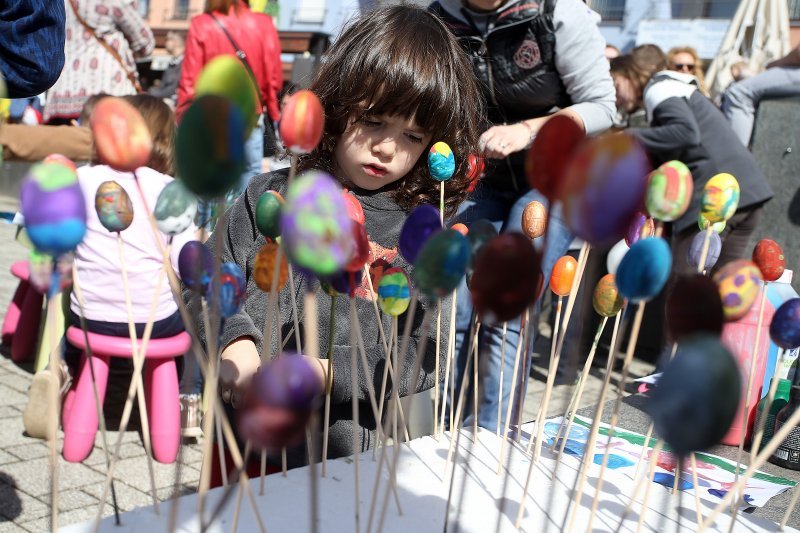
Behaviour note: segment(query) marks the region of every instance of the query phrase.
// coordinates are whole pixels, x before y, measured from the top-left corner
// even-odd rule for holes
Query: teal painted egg
[[[182,233],[193,223],[197,212],[197,199],[183,184],[180,180],[173,180],[164,187],[158,197],[154,209],[154,215],[158,229],[164,234],[172,236]]]
[[[111,232],[120,232],[128,228],[134,219],[133,207],[129,196],[125,190],[116,181],[104,181],[98,188],[95,197],[95,208],[99,219],[104,228]]]
[[[268,190],[261,195],[257,202],[255,212],[255,221],[258,231],[265,237],[272,240],[276,239],[281,235],[280,224],[280,216],[281,210],[285,203],[283,197],[276,191]]]
[[[413,275],[417,288],[432,298],[445,296],[454,290],[465,273],[471,257],[470,245],[467,239],[456,230],[448,229],[438,232],[428,239],[419,252],[414,268]]]
[[[390,316],[396,317],[402,314],[408,309],[410,301],[410,286],[407,275],[401,268],[390,268],[384,274],[379,282],[377,292],[379,305],[383,312]]]
[[[185,112],[177,130],[175,149],[175,158],[179,176],[190,191],[203,199],[211,199],[222,196],[238,183],[245,168],[245,124],[241,112],[226,98],[209,94],[197,98]]]
[[[456,164],[454,155],[449,145],[443,142],[437,142],[431,148],[428,155],[428,165],[431,176],[436,180],[440,182],[449,180],[455,172]]]
[[[654,297],[661,291],[670,275],[672,260],[671,252],[668,244],[663,239],[653,237],[640,240],[633,244],[622,259],[617,269],[615,279],[620,295],[634,302],[646,301]]]

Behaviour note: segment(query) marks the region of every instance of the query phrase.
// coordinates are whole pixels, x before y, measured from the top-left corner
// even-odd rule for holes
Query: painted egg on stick
[[[164,187],[159,195],[154,208],[154,215],[158,229],[163,233],[171,236],[178,235],[191,226],[197,213],[197,199],[183,184],[180,180],[173,180]]]
[[[653,237],[640,240],[634,244],[622,259],[617,270],[616,277],[617,286],[621,295],[634,302],[646,301],[653,298],[661,291],[670,275],[672,260],[669,246],[663,239]]]
[[[699,270],[704,271],[708,271],[715,266],[721,253],[722,244],[720,236],[714,232],[709,233],[709,242],[703,267]],[[706,232],[699,232],[693,239],[687,251],[687,260],[689,265],[693,268],[697,269],[702,257],[703,248],[705,246]]]
[[[624,133],[595,138],[585,143],[576,153],[567,168],[562,194],[565,221],[575,234],[592,245],[602,245],[611,243],[624,236],[637,212],[641,210],[647,183],[647,176],[651,169],[647,154],[636,140]]]
[[[220,267],[220,276],[218,282],[212,281],[209,287],[207,298],[212,306],[218,308],[221,316],[225,318],[229,318],[238,312],[243,304],[246,296],[246,280],[239,266],[233,262],[225,262]]]
[[[358,199],[351,193],[344,189],[343,193],[348,215],[352,220],[360,224],[365,224],[365,215],[362,207]]]
[[[256,203],[255,216],[255,221],[258,231],[266,238],[273,240],[277,239],[281,235],[280,222],[281,209],[285,204],[283,197],[276,191],[268,190],[261,195]]]
[[[693,179],[690,171],[684,163],[673,159],[661,165],[649,175],[647,190],[645,198],[645,206],[650,216],[661,221],[668,222],[676,220],[682,216],[688,208],[693,194]]]
[[[114,97],[105,97],[98,102],[91,114],[90,123],[94,145],[100,160],[114,169],[125,172],[132,172],[138,168],[148,164],[152,149],[152,141],[151,134],[142,116],[135,107],[123,99]]]
[[[550,288],[555,294],[561,297],[567,296],[570,294],[573,282],[577,269],[577,261],[572,256],[562,256],[556,262],[552,270],[549,282]]]
[[[549,200],[561,199],[561,189],[568,164],[573,155],[584,140],[585,134],[581,127],[576,124],[574,120],[562,115],[554,115],[539,129],[526,155],[525,168],[528,182],[532,188],[538,190]]]
[[[349,295],[353,294],[357,287],[361,286],[363,278],[363,270],[359,270],[354,272],[340,271],[330,275],[321,277],[319,279],[321,287],[329,296]]]
[[[86,203],[75,173],[60,164],[42,163],[31,167],[21,186],[20,193],[20,209],[25,219],[25,227],[30,240],[37,250],[55,256],[74,250],[84,237],[86,230]]]
[[[240,179],[245,167],[245,151],[246,127],[241,111],[225,97],[209,94],[197,98],[185,112],[177,130],[175,146],[175,159],[178,173],[185,186],[194,194],[204,199],[212,199],[226,194]]]
[[[624,238],[625,242],[629,247],[640,239],[654,236],[655,232],[655,225],[653,219],[641,212],[637,212],[626,233]]]
[[[490,240],[481,250],[475,259],[474,270],[469,286],[475,308],[482,320],[493,323],[510,320],[518,316],[537,299],[542,282],[541,269],[541,258],[528,238],[520,233],[503,233]]]
[[[770,325],[770,337],[776,345],[786,350],[788,350],[800,347],[800,298],[793,298],[783,303],[776,311]]]
[[[404,271],[400,268],[391,268],[386,271],[379,282],[377,292],[379,306],[384,313],[395,318],[403,313],[408,309],[410,302],[410,286],[408,278]]]
[[[609,250],[606,261],[607,272],[615,275],[622,259],[627,254],[629,247],[624,240],[620,240]]]
[[[614,274],[607,274],[598,281],[593,294],[593,305],[594,309],[600,316],[607,317],[613,317],[619,312],[623,304],[623,299],[620,295],[616,285]]]
[[[326,276],[342,270],[352,257],[354,249],[352,222],[348,215],[341,187],[330,175],[315,171],[302,174],[291,184],[287,192],[286,201],[280,220],[282,235],[282,241],[289,257],[296,265],[319,276]]]
[[[188,241],[181,249],[178,260],[179,274],[183,283],[190,289],[201,294],[205,294],[213,276],[213,257],[211,252],[204,244],[199,241]]]
[[[737,321],[746,315],[755,301],[759,293],[763,279],[760,270],[751,260],[736,260],[725,265],[712,277],[718,287],[726,321]]]
[[[738,182],[735,177],[730,174],[724,173],[720,173],[709,179],[704,188],[700,202],[700,212],[701,216],[710,222],[715,223],[729,220],[733,215],[737,209],[740,197],[740,188]]]
[[[482,155],[469,154],[467,158],[467,177],[469,181],[468,191],[471,192],[477,185],[484,173],[485,169],[485,161]]]
[[[781,277],[785,270],[786,261],[782,250],[778,243],[770,239],[762,239],[757,244],[754,249],[752,256],[753,261],[760,270],[765,281],[770,282],[775,281]]]
[[[701,231],[705,231],[710,225],[714,233],[721,234],[726,227],[726,221],[721,221],[712,223],[705,219],[701,212],[698,216],[698,226]]]
[[[413,273],[416,287],[431,298],[444,297],[455,289],[464,275],[470,260],[471,252],[468,240],[455,230],[447,229],[436,233],[426,241],[420,250],[415,263]]]
[[[104,181],[98,188],[95,197],[95,208],[100,222],[103,227],[110,232],[119,232],[123,231],[129,227],[133,220],[133,207],[129,196],[125,190],[116,181]]]
[[[532,239],[540,237],[545,233],[547,225],[547,211],[543,204],[537,201],[532,201],[524,208],[522,216],[522,232],[527,236]]]
[[[449,145],[443,142],[437,142],[431,148],[428,154],[428,167],[431,175],[436,181],[443,182],[449,180],[454,174],[456,166],[455,157]]]
[[[262,291],[271,292],[274,274],[278,258],[279,245],[275,243],[268,243],[260,248],[256,256],[253,271],[253,279],[256,284]],[[282,290],[288,279],[288,264],[284,255],[281,254],[280,266],[278,274],[276,291]]]
[[[64,155],[58,153],[54,153],[45,157],[42,161],[42,163],[48,163],[61,164],[74,173],[77,173],[77,167],[75,163]]]
[[[463,235],[466,236],[468,235],[469,231],[468,227],[465,224],[461,223],[457,223],[452,225],[450,229],[457,231]]]
[[[370,261],[372,254],[367,233],[364,225],[358,222],[352,221],[352,235],[354,246],[352,257],[344,269],[347,272],[361,271]]]
[[[324,110],[318,98],[312,91],[302,90],[290,96],[282,111],[279,128],[282,141],[289,151],[296,154],[304,154],[309,153],[315,149],[322,138],[324,123]]]
[[[240,60],[232,54],[223,54],[215,57],[205,65],[197,78],[195,86],[195,93],[198,97],[206,94],[210,94],[225,97],[239,110],[245,122],[245,132],[248,136],[258,121],[258,116],[256,111],[260,98],[250,75]]]
[[[681,342],[674,358],[668,362],[656,387],[651,393],[647,411],[652,415],[655,430],[679,456],[684,456],[690,452],[704,450],[718,443],[727,432],[736,414],[741,393],[741,379],[737,363],[718,338],[710,335],[696,335]]]
[[[718,288],[715,282],[706,276],[699,274],[679,277],[669,291],[666,301],[666,319],[667,331],[671,339],[675,342],[680,342],[684,339],[696,333],[705,333],[719,337],[722,332],[724,321],[724,311]]]
[[[442,230],[439,211],[431,205],[427,204],[423,204],[412,210],[406,219],[401,229],[399,240],[399,250],[402,255],[408,262],[413,264],[416,260],[419,252],[424,245],[431,236]]]

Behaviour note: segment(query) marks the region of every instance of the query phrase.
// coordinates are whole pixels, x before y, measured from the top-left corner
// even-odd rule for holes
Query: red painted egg
[[[571,291],[572,285],[577,268],[577,260],[570,256],[563,256],[556,261],[552,271],[550,281],[550,288],[557,296],[568,296]]]
[[[365,224],[365,217],[363,209],[357,198],[346,190],[343,192],[348,216],[353,220],[359,224]]]
[[[781,248],[774,240],[768,239],[761,239],[753,250],[752,259],[761,272],[765,281],[771,282],[780,278],[785,270],[786,262],[785,257]]]
[[[585,137],[584,131],[571,119],[562,115],[556,115],[551,118],[540,128],[526,156],[525,168],[528,181],[532,188],[536,189],[549,199],[560,199],[564,176],[567,165],[574,153]]]
[[[282,141],[290,152],[301,154],[308,153],[314,150],[321,140],[324,124],[324,111],[320,101],[315,94],[307,90],[302,90],[290,96],[283,110],[279,128]]]
[[[485,160],[481,155],[469,154],[467,158],[467,177],[469,181],[468,191],[472,191],[480,180],[485,170]]]
[[[345,271],[350,272],[360,271],[370,260],[371,252],[367,233],[363,224],[359,223],[352,224],[353,234],[353,238],[355,245],[353,255],[350,261],[345,267]]]
[[[130,172],[140,167],[147,165],[152,151],[152,141],[150,132],[142,116],[136,108],[126,101],[116,97],[107,97],[100,100],[92,112],[90,122],[94,143],[98,156],[102,162],[119,171]]]

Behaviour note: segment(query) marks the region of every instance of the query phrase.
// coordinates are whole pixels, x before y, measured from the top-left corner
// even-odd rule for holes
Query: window
[[[189,0],[175,0],[175,5],[172,19],[179,20],[185,20],[189,18]]]
[[[788,8],[789,16],[790,21],[800,21],[800,0],[787,0],[788,4]]]
[[[625,10],[625,0],[590,0],[587,2],[589,6],[600,15],[603,21],[622,21]]]

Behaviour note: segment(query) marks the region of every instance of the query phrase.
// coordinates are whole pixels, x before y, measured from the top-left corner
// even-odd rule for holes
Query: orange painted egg
[[[468,228],[465,224],[461,223],[457,223],[452,225],[450,229],[456,230],[460,233],[465,236],[469,233],[469,229]]]
[[[550,287],[553,292],[559,296],[566,296],[570,294],[574,277],[577,269],[577,262],[572,256],[563,256],[556,261],[553,268],[550,279]]]
[[[279,128],[282,141],[290,152],[298,154],[304,154],[313,151],[321,140],[324,124],[324,111],[321,103],[315,94],[307,90],[301,90],[290,97],[283,109]]]
[[[256,256],[253,272],[253,280],[260,289],[266,292],[270,292],[272,287],[272,283],[277,261],[277,256],[279,245],[275,243],[266,243],[258,252]],[[286,260],[285,254],[281,255],[280,270],[278,274],[277,289],[279,291],[284,287],[288,279],[288,266]]]
[[[130,172],[142,166],[146,166],[150,158],[152,147],[152,141],[150,132],[142,116],[136,108],[126,101],[116,97],[107,97],[100,100],[97,104],[91,115],[90,123],[96,150],[99,158],[104,163],[119,171]]]

